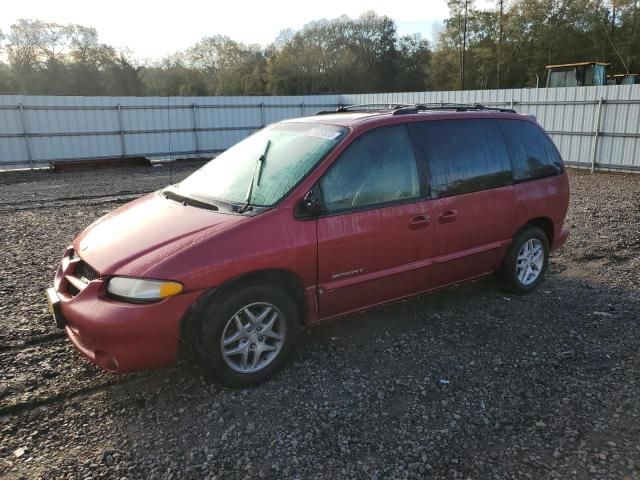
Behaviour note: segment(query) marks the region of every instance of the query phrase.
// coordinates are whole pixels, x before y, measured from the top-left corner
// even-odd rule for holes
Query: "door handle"
[[[429,225],[431,221],[430,217],[426,215],[418,215],[413,217],[412,217],[409,222],[409,228],[412,229],[417,229],[425,227]]]
[[[449,210],[447,210],[440,213],[438,219],[440,223],[447,223],[455,221],[457,217],[457,210],[453,209]]]

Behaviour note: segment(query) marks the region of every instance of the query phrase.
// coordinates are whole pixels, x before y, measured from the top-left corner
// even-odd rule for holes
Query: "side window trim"
[[[420,153],[417,149],[415,140],[409,127],[410,123],[396,123],[398,124],[385,125],[373,128],[362,133],[348,144],[317,181],[311,189],[317,188],[323,208],[323,213],[316,218],[322,218],[370,210],[386,208],[398,205],[416,203],[428,198],[427,193],[426,184],[423,184],[423,177],[425,174],[425,168],[422,164]],[[347,151],[354,146],[369,134],[385,129],[393,128],[396,127],[404,127],[410,142],[418,175],[420,192],[418,196],[354,207],[350,207],[338,210],[330,211],[327,209],[324,190],[322,186],[322,181],[327,174],[340,160]]]
[[[431,177],[428,160],[422,144],[420,141],[418,132],[416,127],[417,123],[424,123],[422,122],[412,122],[404,125],[407,126],[413,147],[414,153],[418,167],[420,182],[421,197],[424,199],[433,199],[432,190]]]
[[[394,200],[373,204],[354,207],[331,211],[326,210],[323,196],[322,203],[325,210],[322,214],[319,215],[315,218],[323,218],[328,217],[348,214],[371,210],[376,210],[396,206],[420,202],[426,200],[422,197],[413,197],[396,200]],[[319,192],[322,192],[321,187]]]
[[[519,183],[515,177],[515,167],[516,169],[515,160],[512,154],[512,149],[510,146],[503,128],[502,121],[498,119],[493,119],[496,125],[501,137],[503,140],[511,168],[511,179],[513,185]]]

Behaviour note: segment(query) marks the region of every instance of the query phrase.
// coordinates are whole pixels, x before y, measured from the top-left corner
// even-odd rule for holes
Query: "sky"
[[[159,0],[110,0],[106,1],[82,0],[0,0],[0,29],[7,33],[11,24],[19,18],[36,18],[43,21],[67,24],[74,23],[96,28],[102,41],[115,47],[130,49],[134,57],[140,60],[155,60],[177,51],[187,48],[206,36],[221,34],[246,43],[270,44],[281,30],[288,28],[298,29],[310,21],[325,18],[334,18],[344,14],[354,18],[369,8],[379,14],[385,14],[397,21],[399,34],[420,33],[427,38],[432,38],[433,26],[447,17],[446,0],[323,0],[319,1],[307,0],[213,0],[209,1],[187,0],[173,1]],[[481,0],[479,4],[489,2]]]

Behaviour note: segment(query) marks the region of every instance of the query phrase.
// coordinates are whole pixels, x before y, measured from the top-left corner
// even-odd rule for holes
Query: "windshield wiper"
[[[220,209],[215,205],[188,197],[179,194],[170,190],[164,190],[162,193],[165,198],[173,200],[182,204],[185,206],[192,206],[197,208],[201,208],[216,211]]]
[[[244,204],[239,208],[238,213],[244,213],[250,208],[253,189],[255,183],[259,185],[263,165],[266,160],[267,154],[271,145],[271,140],[268,140],[264,152],[260,156],[256,162],[249,187],[247,193]]]

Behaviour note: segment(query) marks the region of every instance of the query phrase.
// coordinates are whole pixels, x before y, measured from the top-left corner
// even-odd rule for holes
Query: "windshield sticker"
[[[308,135],[329,140],[333,140],[341,135],[341,132],[333,129],[322,127],[317,127],[319,128],[314,128],[307,133]]]

